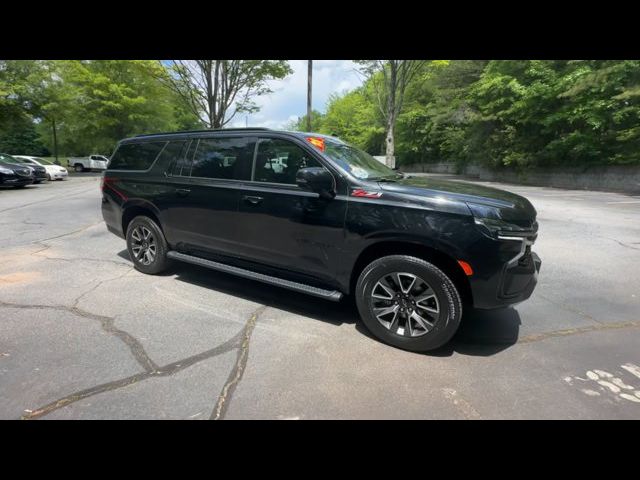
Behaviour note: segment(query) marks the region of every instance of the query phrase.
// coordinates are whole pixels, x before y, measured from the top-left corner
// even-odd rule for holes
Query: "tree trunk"
[[[59,165],[58,156],[57,132],[55,118],[54,116],[52,119],[52,128],[54,147],[54,151],[55,163]]]
[[[395,168],[395,154],[394,129],[394,125],[395,121],[391,117],[387,123],[386,140],[386,165],[391,168]]]
[[[398,82],[398,62],[393,60],[389,62],[389,78],[387,102],[386,150],[386,163],[388,167],[395,168],[395,150],[394,131],[397,112],[396,97],[396,93]]]

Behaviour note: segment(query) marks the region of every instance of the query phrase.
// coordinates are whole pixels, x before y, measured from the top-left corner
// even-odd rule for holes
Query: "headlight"
[[[0,173],[5,174],[14,174],[13,170],[0,166]]]
[[[524,233],[529,232],[520,226],[511,223],[502,219],[502,211],[499,207],[495,207],[487,205],[470,203],[466,202],[473,215],[476,225],[485,233],[496,239],[499,233],[509,233],[513,234]]]

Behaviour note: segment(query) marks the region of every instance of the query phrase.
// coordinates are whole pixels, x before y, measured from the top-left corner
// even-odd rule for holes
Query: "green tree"
[[[379,154],[384,152],[384,125],[382,117],[378,109],[369,100],[371,85],[367,85],[342,95],[332,95],[329,99],[326,112],[321,129],[321,133],[337,136],[352,144],[373,154]]]
[[[308,131],[307,120],[307,115],[305,115],[289,122],[285,126],[285,130],[298,131]],[[314,109],[311,114],[311,132],[320,132],[322,128],[324,121],[324,114]]]
[[[256,113],[259,109],[255,102],[256,97],[272,92],[266,83],[273,79],[282,79],[292,72],[287,61],[277,60],[171,60],[168,72],[159,76],[175,93],[181,97],[199,119],[210,128],[222,128],[232,120],[237,113]]]
[[[366,61],[358,61],[362,66],[363,72],[367,75],[370,85],[375,93],[375,101],[384,120],[385,128],[385,146],[386,162],[388,166],[395,167],[395,131],[397,119],[402,112],[406,90],[411,83],[424,69],[429,64],[438,65],[442,62],[431,62],[424,60],[368,60]]]
[[[41,141],[35,127],[33,119],[29,111],[29,104],[25,102],[21,95],[22,80],[33,66],[33,62],[9,61],[0,61],[0,151],[16,154],[24,154],[41,155],[49,153]]]
[[[7,116],[8,108],[12,108],[11,117],[23,116],[32,120],[30,127],[23,126],[26,136],[34,124],[43,141],[51,150],[63,152],[67,155],[83,155],[94,152],[109,154],[118,140],[124,137],[147,132],[195,128],[200,127],[201,123],[179,96],[167,87],[159,78],[166,73],[166,68],[155,61],[120,60],[116,61],[75,61],[20,61],[2,62],[0,73],[0,117]]]

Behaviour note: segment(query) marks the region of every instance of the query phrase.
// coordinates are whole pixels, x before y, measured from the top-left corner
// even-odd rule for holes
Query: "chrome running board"
[[[337,302],[342,298],[343,294],[335,290],[328,290],[260,273],[202,258],[174,251],[168,251],[167,257],[173,259],[193,264],[245,278],[277,286],[304,293],[328,300]]]

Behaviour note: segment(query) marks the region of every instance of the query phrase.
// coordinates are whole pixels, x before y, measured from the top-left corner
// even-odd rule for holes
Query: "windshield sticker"
[[[351,170],[352,174],[358,178],[363,179],[364,179],[368,178],[369,174],[366,170],[360,167],[356,166],[352,166]]]

